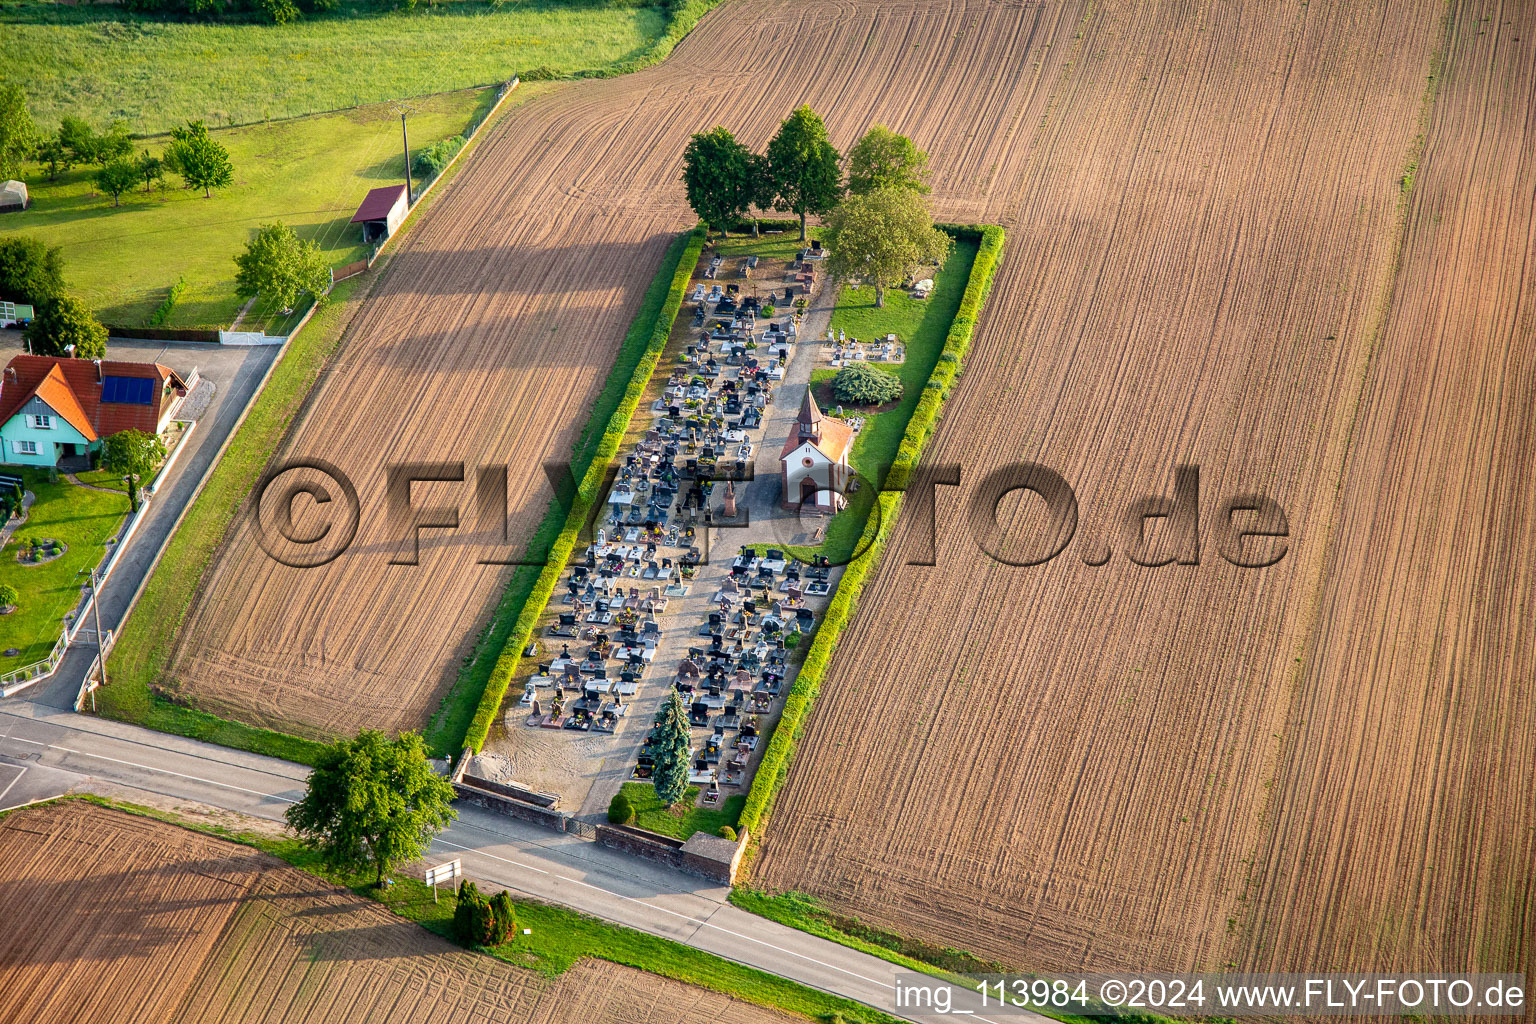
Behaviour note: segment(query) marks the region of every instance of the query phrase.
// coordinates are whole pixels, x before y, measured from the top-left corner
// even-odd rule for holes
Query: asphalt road
[[[234,426],[250,402],[277,352],[276,346],[230,347],[207,344],[184,344],[112,342],[108,354],[115,359],[160,362],[186,374],[195,368],[216,387],[213,398],[198,420],[186,449],[177,459],[151,501],[144,520],[101,589],[101,622],[103,630],[117,630],[145,576]],[[72,708],[85,673],[95,658],[94,621],[88,620],[55,675],[25,690],[25,698],[59,708]]]
[[[742,911],[726,902],[729,890],[572,836],[556,834],[467,805],[458,805],[459,819],[435,841],[430,860],[462,859],[465,874],[484,886],[500,887],[567,907],[644,932],[662,936],[821,990],[853,999],[907,1020],[927,1022],[954,1018],[899,1009],[895,1004],[896,965]],[[96,791],[103,783],[217,807],[276,822],[303,792],[307,771],[303,766],[65,711],[14,697],[0,704],[0,810],[71,793]],[[957,1000],[954,1009],[983,1024],[994,1019],[983,1013],[963,1011],[967,1004]],[[1015,1012],[996,1022],[1046,1019]]]

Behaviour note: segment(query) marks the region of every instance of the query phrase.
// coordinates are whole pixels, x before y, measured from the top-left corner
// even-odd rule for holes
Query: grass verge
[[[736,827],[745,796],[740,794],[725,799],[720,807],[699,807],[694,805],[700,793],[699,787],[690,787],[678,805],[684,809],[682,813],[675,813],[660,801],[652,785],[629,781],[620,788],[637,814],[633,825],[659,834],[686,841],[697,831],[717,836],[722,826]]]
[[[312,765],[323,746],[312,741],[217,718],[174,702],[155,685],[170,658],[172,647],[206,567],[264,468],[333,351],[374,278],[366,274],[337,284],[329,301],[293,339],[260,392],[167,545],[161,561],[124,626],[108,661],[109,685],[98,690],[98,708],[103,715],[163,731]]]
[[[515,897],[519,930],[526,927],[532,932],[499,947],[470,947],[512,965],[554,978],[583,958],[606,960],[731,996],[745,1002],[819,1020],[841,1019],[849,1024],[894,1024],[894,1018],[855,1002],[815,990],[680,943],[634,931],[561,907]],[[435,903],[430,888],[418,879],[395,875],[393,887],[383,891],[373,889],[371,875],[341,875],[324,868],[313,853],[294,839],[273,837],[194,822],[157,809],[91,796],[76,798],[254,847],[326,882],[352,891],[355,895],[379,901],[392,912],[458,944],[452,928],[453,898],[445,894]]]
[[[19,524],[0,552],[0,583],[14,586],[20,595],[15,612],[0,617],[0,650],[15,649],[20,653],[4,660],[3,670],[31,664],[46,658],[61,634],[64,616],[79,603],[85,578],[78,573],[99,564],[105,556],[107,539],[116,535],[129,509],[126,495],[96,491],[72,485],[64,479],[49,484],[46,470],[7,466],[6,473],[23,477],[24,488],[37,496],[25,523]],[[17,561],[17,555],[30,539],[59,541],[65,546],[64,554],[49,561],[25,564]]]
[[[557,496],[527,547],[526,564],[515,571],[491,620],[485,628],[469,666],[452,689],[425,734],[429,747],[439,753],[456,753],[463,747],[482,749],[509,685],[595,501],[601,496],[607,466],[620,446],[628,425],[668,339],[704,241],[702,226],[671,245],[622,344],[618,357],[573,453],[570,472],[579,482],[573,496]],[[458,731],[466,710],[474,707],[467,729]]]

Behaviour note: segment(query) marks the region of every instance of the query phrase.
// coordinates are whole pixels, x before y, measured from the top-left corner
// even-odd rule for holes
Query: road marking
[[[265,768],[251,767],[205,754],[174,749],[129,737],[116,736],[109,732],[104,732],[56,721],[54,717],[39,717],[21,714],[7,710],[0,710],[0,714],[21,721],[72,732],[110,742],[116,742],[149,748],[159,753],[167,753],[211,762],[245,771],[266,775],[290,782],[301,783],[307,779],[307,771],[301,776],[293,776]],[[294,765],[301,770],[304,766]],[[77,720],[82,716],[73,715]]]
[[[5,739],[47,748],[86,757],[115,763],[153,773],[164,774],[217,787],[253,795],[264,799],[293,804],[297,801],[284,797],[196,776],[125,760],[16,736],[8,735]]]
[[[13,767],[17,769],[17,775],[0,792],[0,801],[3,801],[5,797],[14,786],[21,779],[28,769],[27,766],[20,766],[8,765],[4,767]]]

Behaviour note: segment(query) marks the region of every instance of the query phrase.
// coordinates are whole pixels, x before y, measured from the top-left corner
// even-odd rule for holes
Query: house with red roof
[[[855,436],[852,427],[842,421],[824,416],[807,388],[800,412],[781,452],[782,506],[787,510],[832,514],[844,507],[847,488],[851,475],[849,459]]]
[[[0,463],[51,467],[66,459],[99,449],[102,438],[130,428],[157,435],[167,428],[186,394],[186,384],[174,370],[162,364],[18,355],[7,364],[0,379]]]

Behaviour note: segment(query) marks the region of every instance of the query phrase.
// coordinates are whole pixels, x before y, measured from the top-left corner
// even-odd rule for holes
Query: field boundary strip
[[[951,324],[938,360],[914,409],[879,497],[879,514],[868,522],[861,544],[865,549],[847,568],[820,624],[757,769],[739,819],[738,831],[747,831],[759,841],[776,794],[783,783],[796,744],[841,635],[852,618],[861,589],[880,559],[901,505],[902,493],[938,420],[944,402],[963,367],[963,361],[1003,251],[1006,232],[998,226],[941,225],[955,235],[980,236],[980,244],[959,309]]]
[[[454,744],[478,753],[485,742],[518,666],[578,539],[590,511],[603,489],[608,468],[617,452],[669,338],[705,242],[705,230],[699,225],[687,236],[670,268],[670,283],[665,299],[646,332],[639,318],[631,327],[615,363],[615,373],[620,373],[627,353],[643,340],[644,347],[628,379],[622,400],[608,417],[595,450],[586,465],[568,510],[560,519],[560,497],[555,497],[545,521],[546,527],[552,520],[563,523],[506,639],[502,644],[461,744]],[[537,550],[544,527],[530,541],[528,550]],[[594,410],[594,420],[587,425],[590,433],[602,411]],[[508,591],[515,590],[519,575],[514,575]],[[670,251],[658,275],[666,274]],[[577,446],[578,456],[585,443],[585,438]],[[451,703],[451,692],[444,709]]]
[[[150,686],[164,671],[205,572],[226,534],[229,523],[248,499],[251,487],[308,398],[315,381],[340,347],[351,320],[383,272],[354,276],[334,287],[324,308],[310,311],[326,323],[292,331],[177,520],[123,618],[108,663],[112,683],[97,690],[102,715],[178,735],[310,765],[324,747],[315,741],[230,720],[177,703],[151,691]],[[465,154],[482,143],[494,111],[484,118],[480,129],[435,181],[447,183],[466,165]],[[440,197],[441,193],[415,203],[394,235],[404,235]],[[156,571],[164,562],[177,568],[174,573]],[[229,459],[242,454],[239,466]],[[223,514],[222,524],[209,528]]]

